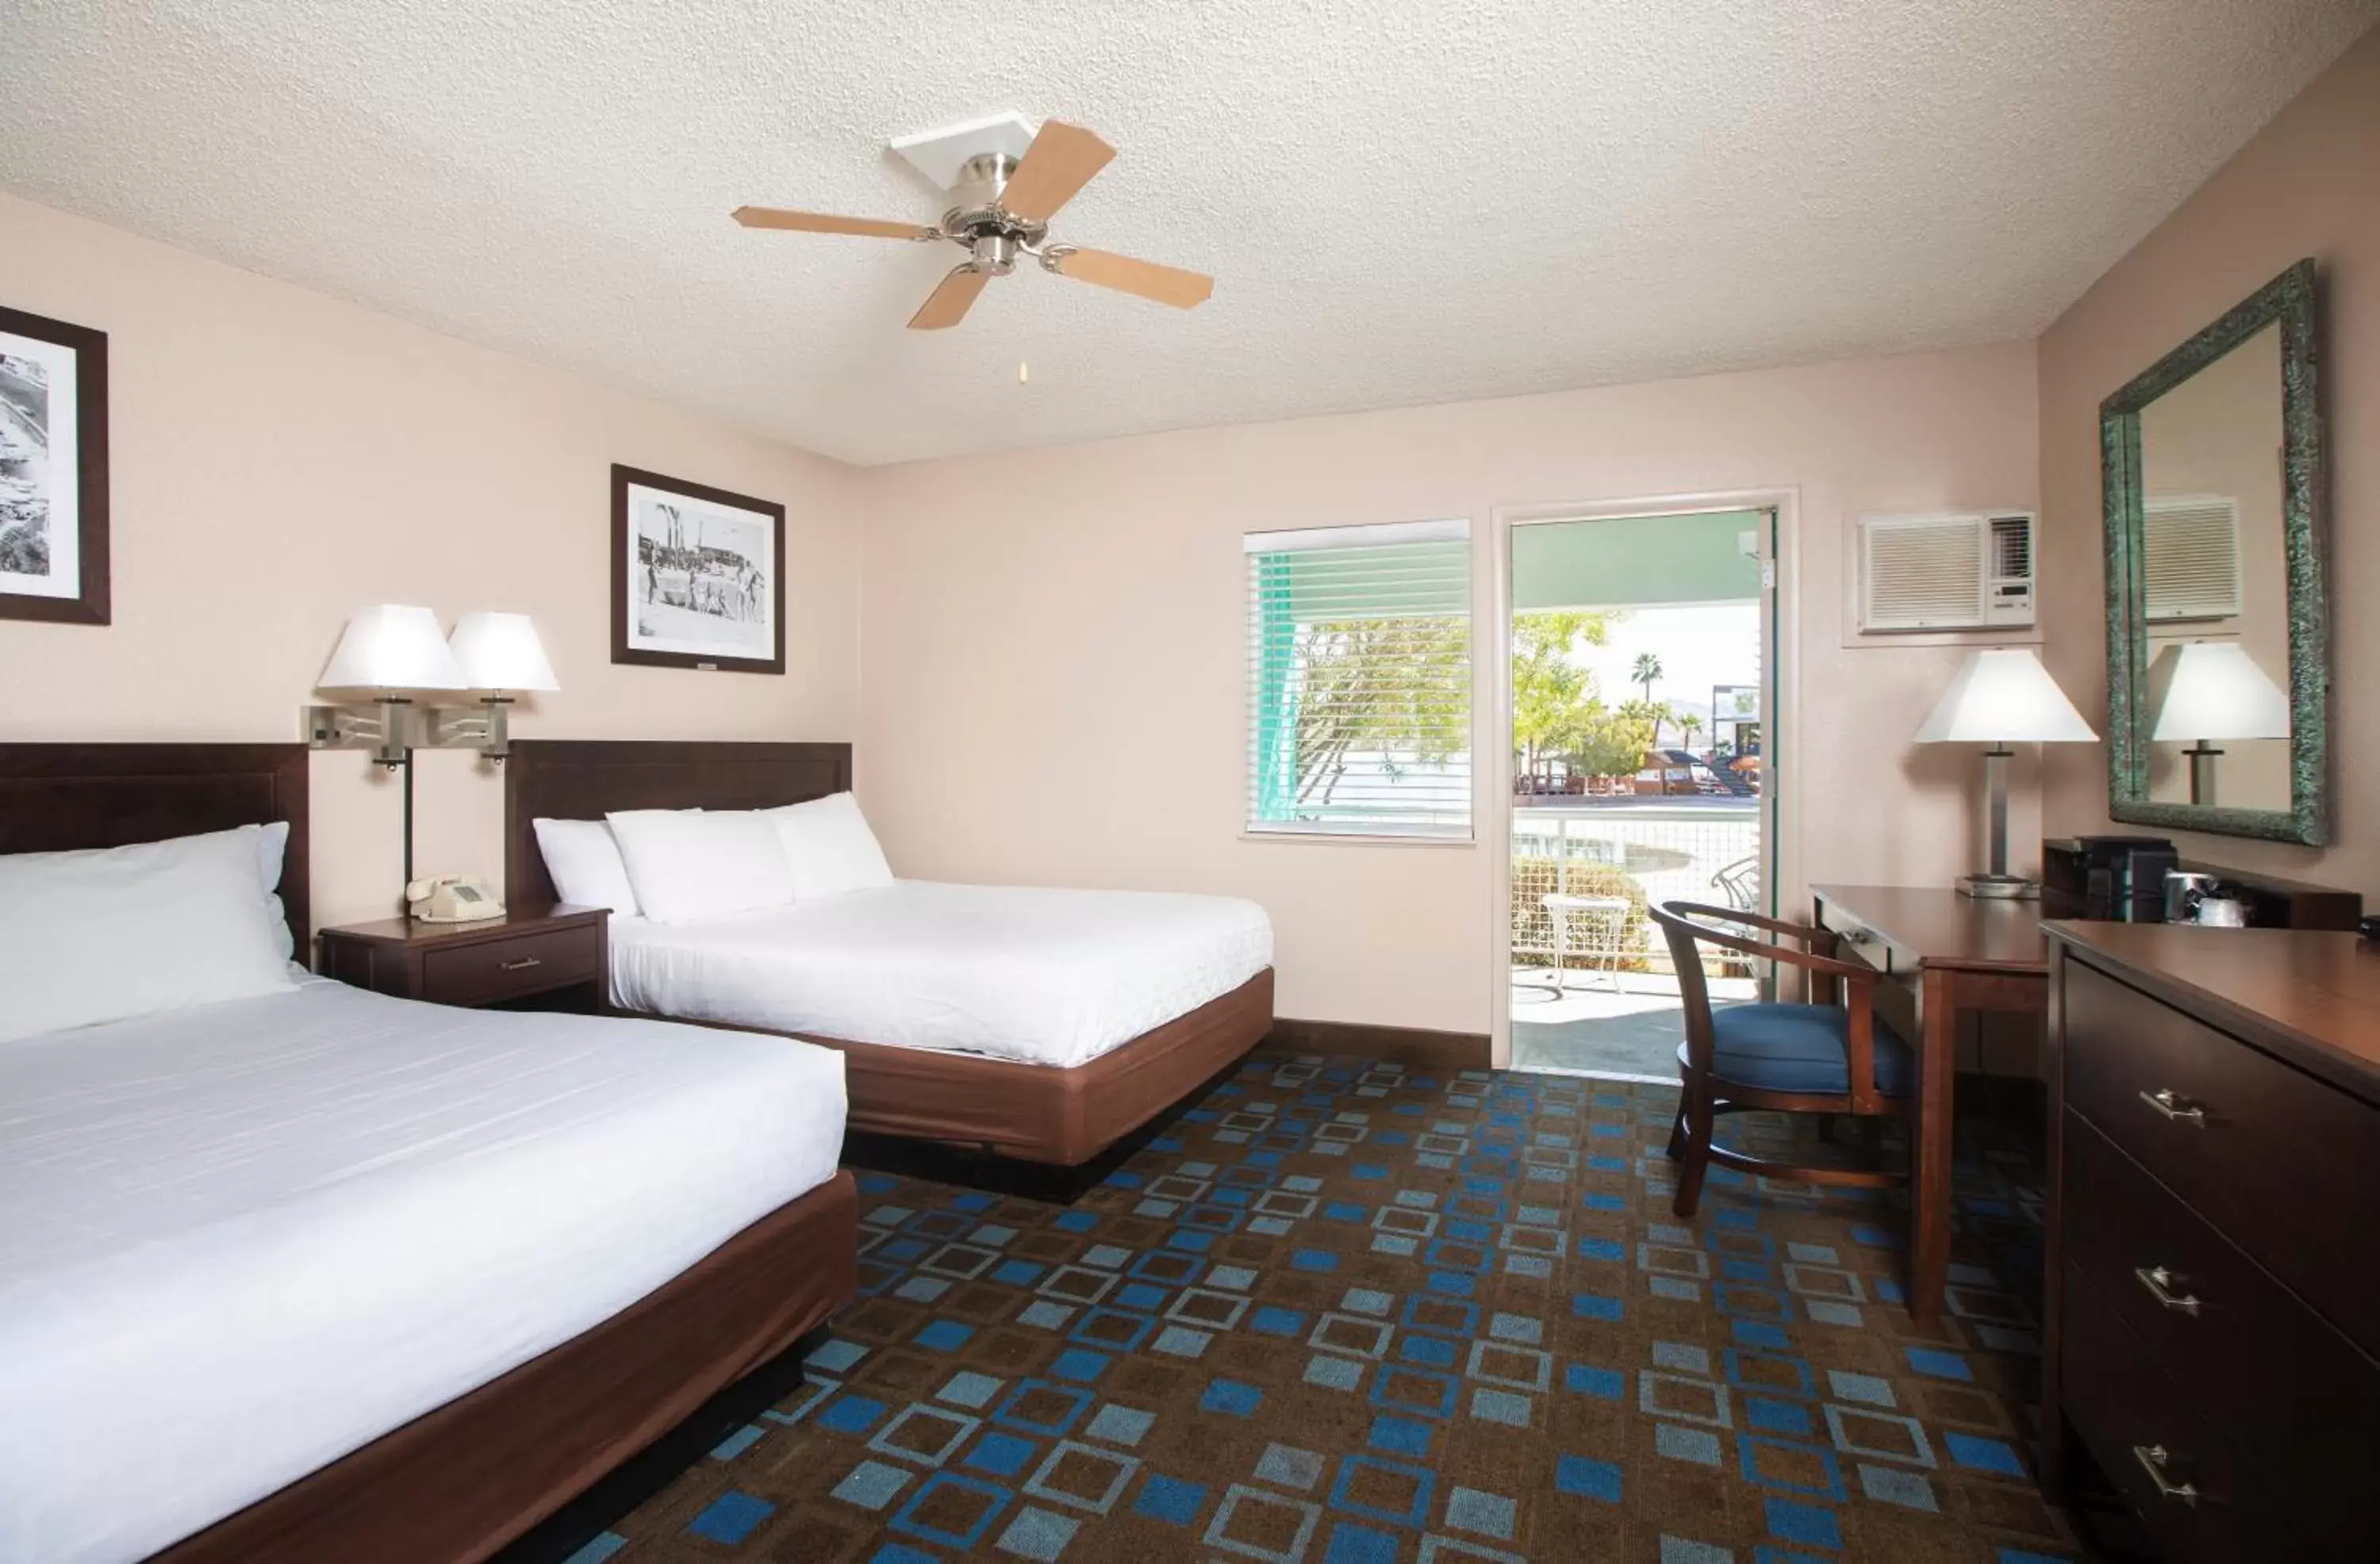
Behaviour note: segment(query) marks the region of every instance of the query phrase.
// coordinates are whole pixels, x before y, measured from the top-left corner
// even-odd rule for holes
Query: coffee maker
[[[2220,877],[2211,873],[2177,870],[2169,871],[2165,878],[2165,921],[2226,927],[2246,927],[2246,907]]]
[[[2044,889],[2050,911],[2088,918],[2151,923],[2168,921],[2165,881],[2179,866],[2178,853],[2168,839],[2141,835],[2110,834],[2046,841],[2044,844]]]

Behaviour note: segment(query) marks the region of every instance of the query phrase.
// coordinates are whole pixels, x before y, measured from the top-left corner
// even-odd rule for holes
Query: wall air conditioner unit
[[[2143,556],[2142,560],[2147,622],[2155,624],[2238,617],[2241,611],[2237,506],[2228,497],[2199,495],[2147,499],[2143,506]]]
[[[1859,629],[1862,634],[2031,627],[2034,622],[2034,515],[2031,513],[2003,512],[1949,515],[1864,517],[1859,521]]]

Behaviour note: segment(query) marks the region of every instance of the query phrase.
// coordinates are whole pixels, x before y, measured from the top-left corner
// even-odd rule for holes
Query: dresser
[[[2349,933],[2051,922],[2048,1046],[2051,1105],[2044,1346],[2044,1473],[2054,1490],[2076,1480],[2088,1460],[2143,1521],[2168,1561],[2380,1558],[2380,952]]]

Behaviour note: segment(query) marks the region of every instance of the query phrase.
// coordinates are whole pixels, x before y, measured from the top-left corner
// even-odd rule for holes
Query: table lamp
[[[2213,806],[2216,803],[2216,760],[2223,754],[2209,740],[2286,739],[2290,735],[2290,715],[2284,693],[2236,640],[2207,640],[2169,645],[2157,654],[2149,669],[2148,696],[2156,716],[2151,737],[2155,742],[2188,742],[2192,804]]]
[[[1961,892],[1979,898],[2016,899],[2038,895],[2038,883],[2009,874],[2007,865],[2007,766],[2014,752],[2008,746],[2020,742],[2092,742],[2098,738],[2028,648],[1983,649],[1972,653],[1915,736],[1918,743],[1984,743],[1988,809],[1988,868],[1959,880]]]

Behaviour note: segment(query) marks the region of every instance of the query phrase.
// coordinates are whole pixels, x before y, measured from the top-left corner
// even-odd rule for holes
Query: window
[[[1248,534],[1246,538],[1251,637],[1247,829],[1263,833],[1323,833],[1468,839],[1472,831],[1470,534],[1467,520]]]

